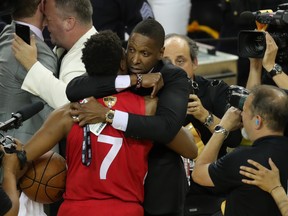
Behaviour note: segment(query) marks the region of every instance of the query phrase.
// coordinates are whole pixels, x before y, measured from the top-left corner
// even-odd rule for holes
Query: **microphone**
[[[255,22],[255,16],[256,14],[255,13],[257,12],[245,11],[241,13],[239,17],[239,20],[240,24],[244,24],[243,25],[247,24],[249,25]]]
[[[25,106],[14,114],[13,112],[12,115],[11,119],[10,119],[3,123],[0,122],[0,130],[5,131],[15,128],[16,129],[20,127],[24,121],[30,118],[36,114],[44,108],[44,103],[39,101],[33,104],[30,104]]]
[[[283,26],[288,24],[288,11],[283,10],[279,10],[275,12],[274,12],[270,9],[266,9],[268,10],[261,10],[254,12],[249,11],[245,11],[240,14],[240,20],[242,24],[247,23],[245,24],[250,24],[254,21],[256,21],[262,24],[269,24],[279,26]]]
[[[260,10],[253,12],[249,11],[245,11],[241,13],[239,19],[241,24],[251,24],[257,20],[258,21],[260,21],[256,19],[261,19],[261,17],[265,17],[265,18],[270,16],[274,13],[273,12],[271,9],[268,9],[264,10]],[[261,21],[260,23],[262,23]]]

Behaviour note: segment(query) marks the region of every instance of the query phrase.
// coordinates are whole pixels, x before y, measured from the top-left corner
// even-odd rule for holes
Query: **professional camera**
[[[2,145],[3,146],[6,153],[14,153],[18,152],[16,150],[15,144],[14,146],[15,143],[13,137],[6,135],[8,136],[3,136],[0,132],[0,145]]]
[[[231,85],[228,90],[227,98],[228,106],[230,107],[232,106],[237,108],[241,110],[241,111],[243,110],[243,106],[246,99],[249,94],[249,91],[245,88],[241,86],[235,85]]]
[[[241,14],[242,18],[247,20],[253,20],[263,25],[267,25],[267,30],[271,35],[275,41],[278,47],[278,50],[276,58],[276,62],[280,63],[286,63],[288,60],[288,13],[288,4],[286,3],[278,6],[278,10],[275,12],[271,12],[271,10],[268,10],[253,12],[246,11]],[[244,30],[239,32],[238,39],[238,52],[240,57],[249,58],[263,58],[266,48],[265,31],[249,30]]]
[[[4,149],[6,153],[15,153],[17,152],[16,147],[12,144],[14,144],[14,141],[12,137],[10,136],[5,136],[0,133],[0,145],[4,146]],[[0,168],[2,164],[2,160],[3,158],[5,153],[0,149]],[[1,175],[1,170],[0,172],[0,177]]]

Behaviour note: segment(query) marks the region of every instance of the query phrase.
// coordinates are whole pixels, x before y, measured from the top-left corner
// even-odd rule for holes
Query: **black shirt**
[[[281,175],[280,176],[281,183],[285,190],[287,190],[288,168],[287,158],[288,152],[288,138],[283,136],[266,136],[255,141],[252,146],[244,147],[239,147],[232,152],[217,160],[218,161],[209,165],[209,174],[214,184],[217,191],[227,194],[226,201],[225,216],[250,216],[274,216],[281,215],[279,210],[275,202],[270,194],[255,186],[242,183],[243,176],[239,172],[239,170],[241,165],[252,167],[247,162],[248,159],[253,159],[269,169],[268,158],[270,157],[279,169]]]

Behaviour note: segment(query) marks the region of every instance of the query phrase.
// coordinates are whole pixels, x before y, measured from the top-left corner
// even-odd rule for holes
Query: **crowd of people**
[[[106,2],[85,0],[28,0],[15,1],[11,24],[6,24],[0,35],[0,89],[0,97],[2,104],[0,108],[0,123],[9,119],[12,112],[22,106],[40,101],[45,104],[43,110],[23,123],[21,127],[2,132],[13,136],[17,154],[10,154],[1,144],[0,195],[0,215],[79,215],[162,216],[188,216],[187,208],[191,201],[204,196],[203,203],[198,202],[194,215],[202,215],[201,208],[212,205],[210,216],[233,215],[288,215],[287,181],[288,175],[285,159],[288,152],[288,137],[285,133],[288,117],[287,75],[277,60],[278,45],[269,32],[265,32],[266,50],[262,59],[250,58],[249,76],[245,87],[249,92],[242,109],[232,106],[227,98],[230,86],[221,80],[213,80],[197,75],[198,61],[198,44],[183,32],[167,31],[155,11],[157,1],[138,1],[133,4],[126,2],[136,13],[124,13],[127,8],[115,1]],[[56,206],[44,206],[31,200],[18,190],[17,183],[26,170],[29,162],[38,158],[52,148],[64,156],[68,167],[65,191],[61,202]],[[31,35],[29,45],[14,31],[18,24],[29,26]],[[117,11],[114,17],[124,15],[122,23],[113,24],[107,18],[108,11]],[[190,124],[195,128],[203,146],[201,152],[190,130],[186,126]],[[46,24],[53,50],[48,46],[42,32]],[[249,140],[249,145],[242,146],[243,139]],[[95,24],[103,16],[103,22]]]

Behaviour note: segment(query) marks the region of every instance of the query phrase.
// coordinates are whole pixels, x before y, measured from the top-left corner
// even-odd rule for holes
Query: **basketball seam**
[[[49,164],[51,159],[54,154],[54,151],[49,158],[49,159],[46,164],[41,176],[40,180],[38,181],[42,182],[43,177],[48,166],[48,164]],[[35,200],[34,201],[38,200],[37,199],[38,192],[41,184],[39,182],[37,189],[37,191],[35,195]],[[49,199],[51,199],[50,196]],[[51,201],[53,201],[52,199]],[[46,191],[45,192],[46,194]]]

